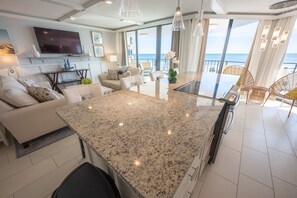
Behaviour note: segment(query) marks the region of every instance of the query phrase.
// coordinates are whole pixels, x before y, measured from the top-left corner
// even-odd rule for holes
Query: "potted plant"
[[[170,51],[166,54],[166,55],[165,59],[170,61],[170,67],[169,71],[168,76],[169,83],[176,83],[176,78],[177,74],[176,67],[177,69],[180,62],[177,58],[176,56],[176,52]]]
[[[85,85],[90,84],[92,84],[92,80],[89,78],[86,78],[82,79],[81,83]]]

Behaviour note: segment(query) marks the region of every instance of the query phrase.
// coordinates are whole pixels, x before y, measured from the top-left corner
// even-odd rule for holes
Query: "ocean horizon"
[[[228,53],[230,54],[226,54],[225,61],[232,62],[246,62],[247,56],[248,58],[248,54],[240,54]],[[283,64],[284,63],[297,63],[297,53],[287,53],[284,58]],[[139,54],[139,60],[144,60],[148,61],[153,59],[154,60],[156,59],[156,55],[154,54]],[[206,54],[205,59],[206,60],[220,60],[221,58],[221,54]],[[165,59],[165,54],[161,54],[161,60],[164,59]],[[133,55],[134,59],[136,59],[136,55]]]

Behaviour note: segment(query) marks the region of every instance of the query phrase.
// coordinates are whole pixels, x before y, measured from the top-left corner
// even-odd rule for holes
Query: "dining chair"
[[[131,76],[123,78],[120,79],[121,89],[129,89],[131,87],[143,84],[143,79],[141,75],[133,75],[135,76]]]
[[[64,95],[67,102],[68,103],[75,103],[80,102],[87,99],[104,95],[104,93],[102,87],[100,83],[96,83],[94,84],[82,85],[70,86],[65,89],[62,91]]]
[[[153,81],[154,81],[158,79],[164,78],[164,74],[163,71],[153,71],[155,72],[150,72],[150,74],[149,74],[152,82]]]
[[[117,188],[113,179],[109,175],[99,168],[87,162],[85,162],[70,173],[53,193],[51,198],[106,198],[121,198],[120,194]]]

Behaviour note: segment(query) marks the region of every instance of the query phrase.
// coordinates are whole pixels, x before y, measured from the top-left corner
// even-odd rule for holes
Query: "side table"
[[[259,101],[260,103],[260,104],[264,102],[266,92],[268,91],[268,88],[259,86],[254,86],[254,88],[253,86],[249,92],[248,91],[249,96],[248,99],[249,101],[254,100]]]

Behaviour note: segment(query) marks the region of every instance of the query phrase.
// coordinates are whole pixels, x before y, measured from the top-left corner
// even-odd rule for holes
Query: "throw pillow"
[[[44,102],[52,100],[58,99],[60,98],[56,92],[50,89],[42,87],[38,87],[30,86],[27,88],[28,93],[32,96],[37,100],[40,102]]]
[[[119,73],[118,76],[119,79],[131,76],[131,72],[129,71],[127,71],[123,73]]]
[[[36,86],[36,82],[34,80],[27,78],[18,78],[18,80],[23,86],[27,87],[32,86]]]
[[[38,104],[38,101],[34,98],[28,94],[25,87],[16,80],[12,78],[0,76],[0,99],[1,99],[5,102],[15,107],[23,107],[35,104]]]
[[[107,78],[109,80],[119,80],[118,77],[118,70],[110,70],[109,68]]]
[[[0,100],[0,111],[1,113],[4,112],[10,111],[15,109],[15,108],[2,100]]]

